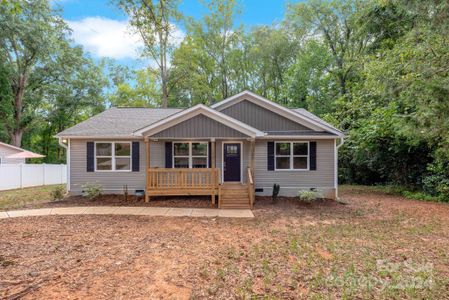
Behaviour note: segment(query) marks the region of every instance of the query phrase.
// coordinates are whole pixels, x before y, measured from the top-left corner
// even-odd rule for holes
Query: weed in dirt
[[[10,260],[6,258],[1,255],[0,256],[0,266],[4,268],[11,266],[15,264],[14,261]]]

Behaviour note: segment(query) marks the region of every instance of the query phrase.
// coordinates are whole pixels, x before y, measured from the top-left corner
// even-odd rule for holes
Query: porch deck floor
[[[0,219],[5,218],[25,217],[34,216],[63,215],[129,215],[152,216],[156,216],[177,217],[181,216],[198,217],[215,217],[238,218],[253,218],[254,215],[250,209],[220,209],[198,208],[183,208],[161,207],[138,207],[96,206],[92,207],[73,207],[51,208],[20,210],[6,211],[0,212]]]

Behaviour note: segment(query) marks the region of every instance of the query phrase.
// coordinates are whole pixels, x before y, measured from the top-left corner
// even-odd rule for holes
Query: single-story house
[[[17,164],[26,163],[26,158],[40,158],[45,156],[14,146],[1,142],[0,143],[0,164]]]
[[[91,118],[57,134],[61,145],[67,148],[68,189],[71,194],[81,194],[86,183],[101,185],[104,193],[122,193],[125,184],[129,192],[145,192],[146,202],[153,196],[186,195],[210,195],[213,203],[218,195],[218,206],[224,208],[252,207],[255,195],[272,195],[273,184],[280,184],[280,196],[296,196],[300,190],[315,190],[320,192],[325,198],[337,199],[337,149],[343,142],[344,134],[338,129],[304,109],[289,109],[247,90],[208,107],[202,104],[185,109],[166,108],[111,108]]]

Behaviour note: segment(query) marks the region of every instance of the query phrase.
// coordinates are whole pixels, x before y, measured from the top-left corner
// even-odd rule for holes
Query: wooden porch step
[[[250,209],[250,202],[248,190],[248,186],[246,184],[236,183],[227,183],[222,186],[221,191],[221,199],[220,208],[229,209]]]

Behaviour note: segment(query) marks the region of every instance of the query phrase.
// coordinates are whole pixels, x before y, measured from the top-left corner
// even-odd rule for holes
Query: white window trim
[[[94,151],[94,158],[95,172],[132,172],[132,142],[124,141],[97,141],[93,144],[95,144]],[[130,155],[128,156],[115,156],[115,144],[118,143],[126,143],[130,145]],[[96,150],[97,146],[97,143],[110,143],[112,148],[111,151],[111,156],[97,156],[97,152]],[[115,170],[116,166],[115,162],[116,158],[128,158],[129,156],[130,162],[130,169],[128,170]],[[111,170],[97,170],[97,158],[111,158]]]
[[[293,172],[291,171],[297,172],[306,171],[310,171],[310,142],[308,141],[276,141],[274,147],[274,159],[275,171],[286,171]],[[303,143],[307,144],[307,146],[308,150],[307,155],[293,155],[293,144],[295,143]],[[294,161],[294,157],[307,157],[307,168],[305,169],[294,169],[293,167]],[[288,155],[277,155],[276,150],[277,149],[276,145],[278,144],[282,144],[283,143],[289,143],[290,145],[290,154]],[[288,169],[278,169],[277,166],[277,157],[289,157],[290,159],[290,168]]]
[[[188,158],[189,165],[188,169],[192,169],[192,164],[193,158],[197,157],[202,158],[206,157],[206,168],[209,168],[209,142],[205,141],[173,141],[172,144],[172,168],[174,168],[175,170],[175,155],[174,151],[175,149],[174,144],[178,143],[182,143],[189,144],[189,154],[187,155],[176,155],[177,158]],[[192,144],[195,143],[199,143],[206,144],[206,156],[202,155],[192,155]],[[182,168],[178,168],[176,169],[181,169]]]

